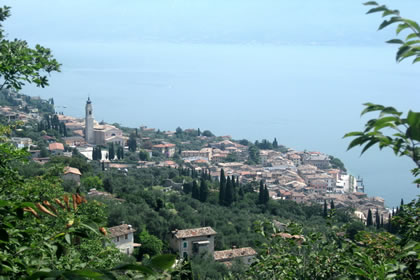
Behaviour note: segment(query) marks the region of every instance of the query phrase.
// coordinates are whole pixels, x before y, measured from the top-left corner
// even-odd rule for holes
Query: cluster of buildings
[[[239,260],[246,264],[252,264],[255,260],[257,253],[252,247],[238,248],[233,248],[228,250],[216,251],[214,249],[215,238],[218,233],[210,227],[201,227],[203,228],[198,228],[179,230],[175,230],[171,232],[170,241],[170,245],[173,250],[178,253],[179,258],[184,259],[207,252],[208,253],[213,256],[214,260],[230,266],[234,260]]]
[[[207,253],[213,256],[214,260],[228,266],[232,265],[233,261],[237,260],[241,261],[245,264],[250,265],[256,260],[257,253],[252,247],[237,248],[233,247],[232,249],[217,251],[214,250],[215,238],[218,233],[210,227],[202,227],[200,228],[196,228],[172,231],[169,237],[169,243],[172,250],[178,254],[179,259],[187,259],[199,254]],[[142,246],[141,244],[135,243],[133,234],[137,231],[130,225],[124,223],[117,226],[111,227],[107,229],[111,242],[123,253],[130,255],[134,252],[134,248]]]

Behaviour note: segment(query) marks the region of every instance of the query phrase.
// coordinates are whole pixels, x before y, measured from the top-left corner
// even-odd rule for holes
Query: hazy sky
[[[130,0],[121,1],[99,0],[81,1],[45,0],[39,1],[28,0],[24,1],[2,1],[13,7],[13,17],[7,21],[7,29],[11,35],[25,38],[31,41],[42,42],[110,42],[147,41],[217,43],[243,43],[316,44],[343,44],[358,45],[383,43],[377,38],[386,38],[392,31],[387,31],[379,33],[375,32],[379,22],[379,15],[365,16],[367,9],[359,0],[303,0],[295,1],[273,0]],[[416,0],[395,1],[382,1],[401,10],[404,16],[415,18],[420,14],[420,3]]]

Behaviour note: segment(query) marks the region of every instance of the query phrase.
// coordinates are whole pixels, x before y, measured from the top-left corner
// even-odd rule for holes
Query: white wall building
[[[132,228],[132,226],[127,224],[123,224],[118,226],[108,228],[110,235],[111,240],[120,251],[125,254],[130,255],[134,252],[134,247],[139,247],[140,245],[141,244],[134,243],[134,238],[133,234],[136,230]]]

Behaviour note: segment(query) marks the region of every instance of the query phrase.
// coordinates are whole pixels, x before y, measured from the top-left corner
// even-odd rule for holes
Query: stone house
[[[53,143],[49,144],[49,151],[50,151],[52,155],[63,155],[64,151],[64,145],[61,143],[55,142],[57,143]]]
[[[169,157],[173,157],[175,153],[175,149],[176,145],[174,144],[168,143],[166,144],[158,144],[153,146],[152,149],[153,151],[157,151],[163,155],[164,155],[169,158]]]
[[[175,230],[171,232],[170,245],[172,249],[178,252],[180,258],[187,258],[196,254],[199,254],[206,251],[213,255],[214,251],[214,238],[217,233],[210,227],[203,227],[199,228],[180,230]]]
[[[80,182],[80,178],[82,174],[81,173],[79,170],[79,169],[71,167],[67,166],[69,167],[65,167],[64,172],[64,173],[62,176],[63,180],[70,180],[76,182],[79,186]]]
[[[123,224],[121,225],[108,228],[109,236],[111,240],[120,251],[125,254],[130,255],[133,253],[135,247],[139,247],[140,245],[141,244],[134,243],[134,240],[133,233],[137,231],[131,227],[133,226],[127,224]]]
[[[248,265],[252,264],[255,260],[257,254],[255,250],[253,248],[249,247],[244,247],[246,248],[236,248],[228,250],[219,251],[215,251],[213,255],[215,261],[221,262],[227,265],[230,265],[233,260],[237,259],[241,260],[244,264],[248,264]]]

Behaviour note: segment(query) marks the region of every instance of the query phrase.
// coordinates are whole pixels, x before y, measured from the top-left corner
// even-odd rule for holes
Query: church
[[[94,120],[93,113],[92,101],[88,98],[85,108],[85,127],[84,132],[85,140],[88,144],[97,145],[106,145],[109,143],[113,143],[124,147],[128,138],[123,135],[121,130],[116,127],[112,125],[106,124],[99,124]]]

